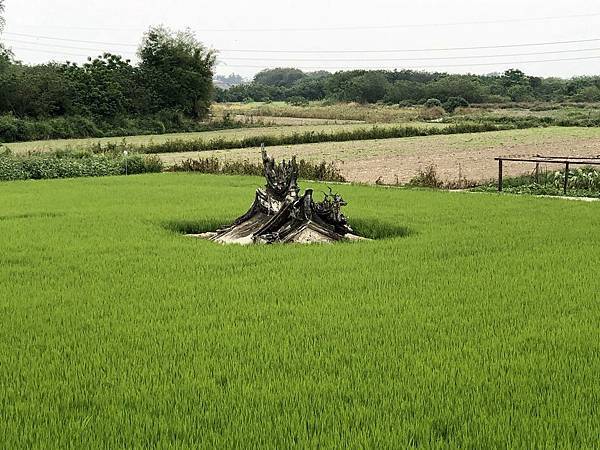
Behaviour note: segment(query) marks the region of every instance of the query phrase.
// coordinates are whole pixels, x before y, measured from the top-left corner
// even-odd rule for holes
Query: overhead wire
[[[436,65],[412,66],[402,66],[401,69],[433,69],[481,66],[504,66],[535,63],[562,62],[600,59],[600,55],[596,56],[584,57],[534,60],[518,61],[509,61],[480,63],[458,64]],[[297,69],[324,70],[350,70],[354,69],[375,70],[395,69],[391,64],[387,66],[373,67],[363,67],[349,66],[345,67],[339,66],[331,66],[327,67],[323,66],[298,66]],[[233,68],[249,68],[262,69],[269,68],[264,66],[244,65],[237,65],[223,64],[228,67]]]
[[[594,48],[572,49],[565,49],[536,52],[512,53],[477,55],[464,55],[442,56],[410,58],[365,58],[355,59],[349,58],[337,59],[327,58],[326,62],[361,62],[365,61],[370,62],[403,61],[422,61],[453,60],[508,57],[523,56],[530,56],[571,53],[578,53],[592,51],[600,51],[600,47],[592,47]],[[227,57],[228,60],[241,61],[266,61],[289,62],[316,62],[325,60],[318,58],[290,58],[284,57],[278,58],[256,57]],[[60,44],[52,44],[53,48],[80,50],[103,53],[107,51],[96,48],[83,47]],[[40,46],[44,48],[48,48],[48,43],[9,38],[6,42],[13,43]],[[118,50],[122,53],[133,55],[135,53],[128,50],[126,51]]]
[[[531,47],[596,42],[600,42],[600,38],[591,38],[589,39],[565,40],[542,42],[490,45],[458,47],[442,47],[420,48],[360,50],[353,49],[331,50],[291,50],[269,49],[218,49],[221,52],[273,53],[329,54],[342,53],[392,53],[415,52],[452,51],[489,49]],[[21,33],[5,32],[5,35],[66,42],[129,47],[133,47],[137,48],[138,44],[108,42],[100,41],[81,40],[75,39],[41,35],[36,35]]]
[[[245,61],[275,61],[298,62],[330,61],[335,62],[357,62],[365,61],[374,62],[397,61],[413,61],[446,60],[492,58],[523,56],[531,56],[555,54],[574,53],[578,53],[592,51],[600,51],[600,47],[595,47],[591,48],[554,50],[541,52],[532,52],[490,55],[462,55],[410,58],[374,58],[346,59],[327,58],[326,60],[313,58],[267,58],[245,57],[227,57],[228,60]]]

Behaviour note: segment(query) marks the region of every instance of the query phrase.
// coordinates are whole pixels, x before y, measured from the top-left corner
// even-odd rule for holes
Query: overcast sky
[[[6,27],[1,39],[12,48],[18,59],[29,64],[50,61],[85,61],[84,55],[96,55],[105,50],[133,58],[142,34],[151,25],[163,24],[176,29],[188,27],[196,31],[197,37],[208,46],[220,51],[218,74],[238,73],[247,78],[265,67],[299,67],[308,70],[354,68],[418,68],[459,73],[489,73],[515,67],[534,75],[570,77],[575,75],[600,74],[600,2],[589,0],[421,0],[403,1],[381,0],[264,0],[260,1],[134,0],[6,0]],[[589,41],[535,46],[522,46],[526,44],[585,40]],[[472,49],[472,47],[507,46],[502,48]],[[432,49],[454,49],[466,47],[471,49],[441,51]],[[413,50],[400,52],[384,52],[388,50]]]

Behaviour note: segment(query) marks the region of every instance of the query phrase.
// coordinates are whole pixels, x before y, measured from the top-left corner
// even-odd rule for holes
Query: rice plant
[[[600,281],[595,270],[600,264],[599,203],[569,202],[557,199],[344,185],[335,186],[347,201],[349,222],[376,240],[335,245],[225,246],[183,236],[179,231],[207,230],[229,222],[248,208],[255,188],[264,181],[255,177],[163,173],[139,176],[0,182],[0,439],[3,448],[309,448],[595,448],[598,443],[600,392]],[[304,183],[319,192],[327,185]]]

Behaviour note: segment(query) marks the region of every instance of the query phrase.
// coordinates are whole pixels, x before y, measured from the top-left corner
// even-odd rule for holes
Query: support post
[[[536,180],[536,184],[539,184],[539,162],[536,163],[535,174]]]
[[[501,192],[503,188],[503,161],[502,159],[498,159],[499,166],[498,177],[498,191]]]
[[[565,196],[567,193],[568,184],[569,174],[569,162],[566,162],[565,167],[565,172],[564,181],[563,192]]]

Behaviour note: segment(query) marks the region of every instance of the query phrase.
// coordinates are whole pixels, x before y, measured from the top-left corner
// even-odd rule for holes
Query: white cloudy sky
[[[151,25],[163,24],[173,28],[192,28],[206,45],[220,51],[218,74],[236,72],[248,78],[264,67],[294,66],[309,70],[351,68],[419,68],[460,73],[488,73],[516,66],[530,74],[567,77],[588,74],[600,74],[600,2],[589,0],[413,0],[409,1],[377,0],[254,0],[205,1],[192,0],[6,0],[6,29],[1,39],[10,46],[21,61],[35,63],[53,60],[84,61],[84,56],[109,51],[133,57],[142,33]],[[526,44],[564,42],[552,45],[522,46]],[[505,45],[501,48],[472,49]],[[430,50],[465,48],[461,50]],[[563,41],[588,41],[567,43]],[[390,52],[386,50],[411,50]]]

